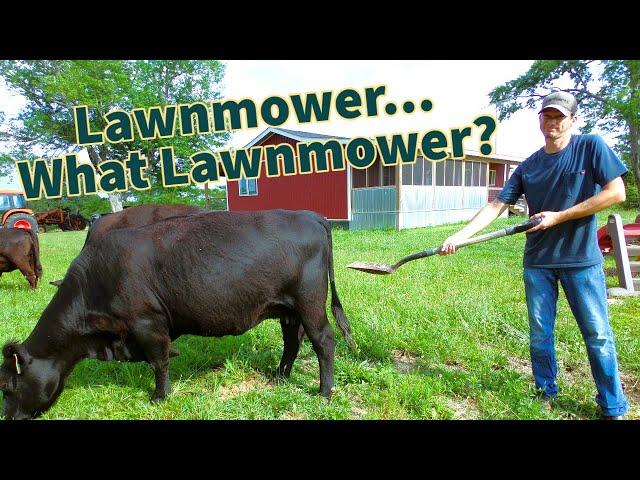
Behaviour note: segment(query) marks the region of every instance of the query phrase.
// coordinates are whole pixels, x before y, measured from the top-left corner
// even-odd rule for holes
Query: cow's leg
[[[32,290],[35,290],[37,285],[37,279],[36,272],[32,268],[29,261],[22,258],[13,258],[12,261],[15,265],[20,271],[29,283]]]
[[[304,336],[304,329],[298,316],[287,316],[280,319],[282,329],[284,344],[283,355],[277,372],[277,376],[283,378],[289,378],[290,376],[293,364],[298,354],[301,343]]]
[[[151,327],[147,328],[138,326],[134,331],[134,336],[136,341],[142,349],[147,360],[154,372],[156,387],[151,397],[151,402],[158,402],[164,400],[170,390],[169,367],[169,359],[171,351],[171,340],[168,334],[158,331],[154,331]],[[148,322],[150,326],[154,323]]]
[[[333,330],[329,323],[326,313],[324,310],[316,316],[303,316],[302,321],[305,331],[310,340],[318,358],[320,374],[320,394],[328,400],[330,400],[334,383],[334,378],[333,374],[335,342]]]
[[[334,352],[335,346],[334,333],[328,320],[326,312],[327,284],[327,261],[325,251],[308,260],[303,268],[297,290],[295,308],[299,314],[305,332],[309,338],[318,358],[320,374],[320,392],[328,401],[331,397],[334,379],[333,373],[334,365]]]

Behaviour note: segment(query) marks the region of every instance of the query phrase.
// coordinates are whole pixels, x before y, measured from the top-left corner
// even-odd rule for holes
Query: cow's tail
[[[331,310],[338,326],[348,345],[352,348],[357,349],[357,345],[352,337],[350,324],[345,314],[336,289],[334,271],[332,239],[331,228],[327,220],[323,218],[322,224],[327,232],[328,245],[329,249],[328,256],[328,273],[331,290]]]
[[[32,267],[36,274],[36,278],[39,279],[42,277],[43,270],[40,262],[39,241],[37,233],[30,229],[26,229],[30,234],[32,241],[32,247],[31,254],[33,261]]]

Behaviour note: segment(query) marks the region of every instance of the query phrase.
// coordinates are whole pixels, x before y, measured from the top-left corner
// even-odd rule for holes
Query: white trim
[[[254,146],[267,136],[268,134],[273,133],[272,128],[268,128],[265,130],[247,144],[242,148],[248,148]]]
[[[497,176],[497,170],[493,169],[489,169],[488,172],[488,182],[487,186],[490,187],[494,187],[496,186]],[[493,172],[494,176],[493,185],[491,182],[491,174]]]
[[[386,189],[395,188],[398,186],[392,185],[387,185],[389,186],[384,186],[366,187],[359,187],[358,190],[363,190],[368,189],[366,190],[381,189]]]
[[[226,205],[227,211],[232,211],[230,210],[229,197],[229,182],[226,182],[225,188],[226,200]],[[225,179],[226,181],[226,178]]]

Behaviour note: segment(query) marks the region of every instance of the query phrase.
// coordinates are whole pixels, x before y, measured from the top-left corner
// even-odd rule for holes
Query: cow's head
[[[54,362],[35,358],[28,353],[24,346],[14,342],[5,344],[2,351],[4,359],[0,371],[0,389],[3,393],[3,414],[6,419],[27,419],[34,418],[46,411],[55,401],[65,386],[60,372],[54,368]]]

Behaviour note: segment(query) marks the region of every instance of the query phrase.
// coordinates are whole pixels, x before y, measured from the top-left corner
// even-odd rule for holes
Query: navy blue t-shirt
[[[598,193],[602,187],[614,179],[627,173],[627,168],[617,156],[598,135],[572,135],[569,144],[559,152],[548,154],[541,148],[518,166],[497,198],[508,204],[514,204],[521,194],[525,194],[531,215],[544,211],[562,211],[582,202]],[[597,242],[596,215],[591,215],[579,219],[567,221],[545,230],[541,230],[527,235],[523,263],[525,267],[559,268],[592,266],[603,261]]]

